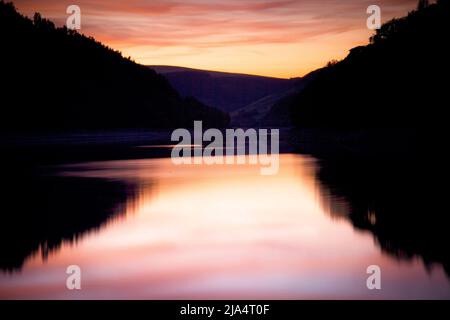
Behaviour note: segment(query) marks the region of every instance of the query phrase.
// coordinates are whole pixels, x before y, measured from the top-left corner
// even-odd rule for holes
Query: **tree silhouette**
[[[422,10],[429,6],[429,1],[427,0],[419,0],[418,7],[417,6],[418,10]]]

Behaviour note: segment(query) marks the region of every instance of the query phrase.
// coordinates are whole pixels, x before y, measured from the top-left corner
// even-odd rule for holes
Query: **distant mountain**
[[[231,121],[231,125],[237,127],[257,127],[262,125],[261,122],[267,115],[275,104],[284,98],[296,92],[295,88],[289,88],[289,89],[269,95],[255,101],[244,107],[234,111],[230,113]]]
[[[203,103],[220,109],[227,112],[232,112],[251,104],[262,98],[272,95],[276,95],[289,89],[293,86],[295,80],[231,73],[210,71],[170,66],[149,66],[149,68],[166,77],[174,88],[178,90],[183,97],[194,97]]]
[[[292,126],[290,107],[291,103],[295,96],[302,92],[306,86],[315,76],[321,69],[308,74],[302,78],[290,79],[290,86],[283,90],[276,93],[264,97],[250,104],[231,113],[230,112],[231,124],[238,127],[287,127]]]
[[[450,70],[450,48],[448,41],[450,30],[450,0],[440,0],[435,4],[428,5],[428,1],[420,1],[418,9],[411,12],[405,17],[387,22],[374,35],[367,46],[353,48],[343,61],[330,63],[326,68],[321,70],[305,89],[290,101],[293,122],[300,127],[349,128],[397,127],[421,128],[425,127],[442,128],[447,127],[446,105],[448,105],[448,78]]]
[[[16,132],[92,130],[135,128],[167,128],[192,126],[194,119],[203,120],[205,126],[223,127],[227,125],[229,119],[226,113],[207,106],[193,98],[185,99],[178,94],[164,77],[146,67],[125,58],[119,53],[88,37],[66,28],[56,28],[53,23],[36,13],[32,21],[17,12],[13,4],[0,1],[0,42],[2,46],[0,53],[0,103],[1,107],[0,132]]]

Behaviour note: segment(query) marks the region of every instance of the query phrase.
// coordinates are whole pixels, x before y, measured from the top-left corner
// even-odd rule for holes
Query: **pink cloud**
[[[384,21],[403,15],[415,7],[417,0],[242,0],[230,0],[226,1],[210,0],[133,0],[126,1],[111,0],[76,0],[82,11],[82,32],[92,36],[115,48],[148,47],[164,48],[183,46],[192,50],[223,47],[228,48],[235,46],[269,44],[277,45],[296,42],[305,43],[315,38],[328,36],[358,30],[366,30],[367,7],[372,4],[378,4],[381,8]],[[30,15],[37,10],[45,16],[55,21],[60,25],[64,24],[66,17],[66,5],[58,0],[43,0],[38,2],[30,0],[19,0],[14,2],[20,11]]]

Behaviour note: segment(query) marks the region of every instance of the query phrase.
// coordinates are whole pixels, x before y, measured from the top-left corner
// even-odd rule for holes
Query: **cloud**
[[[326,41],[327,37],[359,30],[367,30],[365,25],[367,17],[366,8],[372,4],[378,4],[381,8],[384,21],[396,16],[402,16],[416,6],[416,0],[234,0],[223,1],[213,0],[131,0],[127,1],[109,0],[79,0],[75,3],[80,6],[82,13],[82,32],[91,35],[113,47],[124,50],[136,47],[157,49],[178,48],[182,47],[193,52],[210,48],[223,48],[264,45],[271,44],[275,46],[294,43],[305,43],[319,39]],[[30,0],[19,0],[14,3],[21,11],[30,15],[35,11],[39,11],[59,24],[63,24],[66,18],[65,5],[58,0],[43,0],[38,2]]]

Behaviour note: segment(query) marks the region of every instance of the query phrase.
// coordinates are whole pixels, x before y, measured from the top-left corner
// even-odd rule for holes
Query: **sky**
[[[65,9],[73,3],[81,8],[81,33],[91,36],[130,57],[137,62],[146,65],[168,65],[287,78],[302,76],[325,65],[330,60],[344,58],[352,47],[366,44],[373,31],[367,28],[367,7],[374,4],[380,6],[382,22],[403,16],[416,7],[418,0],[219,0],[73,0],[69,1],[53,0],[19,0],[13,2],[19,11],[30,17],[36,11],[55,22],[59,26],[64,25],[68,16]]]

